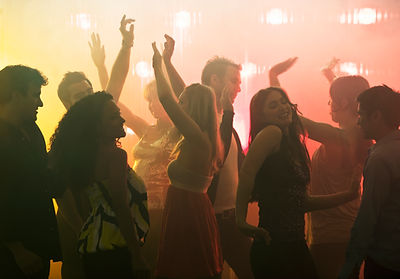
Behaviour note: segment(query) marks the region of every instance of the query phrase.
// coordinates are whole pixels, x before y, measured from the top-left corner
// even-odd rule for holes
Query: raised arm
[[[180,97],[179,96],[183,91],[186,86],[185,83],[181,77],[172,63],[171,60],[174,50],[175,42],[173,38],[166,34],[164,36],[166,40],[164,43],[164,48],[162,56],[168,75],[173,90],[176,97]]]
[[[126,120],[125,124],[126,126],[133,130],[133,132],[138,136],[136,137],[142,138],[146,132],[150,125],[149,123],[142,118],[133,113],[132,112],[127,106],[120,102],[119,101],[118,106],[120,109],[122,117]]]
[[[204,134],[201,130],[197,123],[186,113],[178,102],[176,97],[171,91],[170,87],[167,82],[164,76],[162,69],[162,57],[153,41],[152,47],[154,52],[153,59],[153,66],[156,80],[157,84],[157,90],[159,99],[165,110],[172,121],[176,127],[185,138],[187,140],[190,142],[194,142],[200,146],[204,146],[208,144],[208,140],[205,138]]]
[[[122,37],[122,45],[117,57],[114,63],[106,90],[108,92],[114,97],[115,102],[118,102],[123,87],[129,70],[130,56],[134,38],[134,30],[133,19],[126,19],[126,16],[124,15],[121,20],[120,27],[119,29],[121,33]],[[126,29],[127,25],[130,25],[128,30]]]
[[[339,62],[341,60],[334,57],[333,57],[329,63],[324,67],[320,70],[329,82],[330,83],[334,82],[333,81],[336,77],[335,73],[332,71]]]
[[[278,77],[281,74],[285,72],[291,68],[294,64],[297,61],[298,57],[293,57],[286,60],[275,65],[271,68],[269,72],[270,86],[276,87],[280,87],[280,83]]]
[[[257,173],[261,167],[265,159],[266,158],[275,152],[279,150],[282,133],[279,127],[273,126],[266,126],[256,137],[251,144],[246,157],[243,162],[239,176],[239,183],[237,192],[236,207],[236,222],[240,230],[245,234],[252,237],[264,238],[268,244],[270,240],[269,234],[264,228],[258,228],[248,224],[246,221],[248,207],[254,187],[255,179]]]
[[[105,90],[107,86],[109,79],[108,73],[105,64],[105,52],[104,45],[101,44],[101,42],[99,34],[92,33],[91,38],[92,43],[88,42],[90,48],[92,60],[96,66],[99,78],[101,84],[102,90]]]

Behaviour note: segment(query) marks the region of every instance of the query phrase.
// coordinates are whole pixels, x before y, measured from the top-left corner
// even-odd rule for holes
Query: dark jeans
[[[235,217],[235,213],[234,209],[226,211],[224,214],[216,214],[217,223],[219,228],[222,252],[224,260],[228,263],[239,279],[252,279],[253,277],[249,257],[251,244],[251,240],[240,232],[236,225]]]
[[[364,279],[399,279],[400,277],[400,272],[398,271],[390,270],[380,265],[370,258],[368,256],[365,261],[364,274]]]
[[[258,240],[254,240],[251,250],[250,257],[254,278],[266,279],[270,278],[277,279],[314,279],[318,278],[312,258],[305,241],[289,242],[272,242],[268,246],[264,241]]]
[[[13,255],[9,249],[1,245],[0,246],[0,278],[15,279],[47,279],[49,275],[50,266],[50,262],[47,260],[43,260],[44,267],[41,271],[30,276],[26,276],[19,267],[16,262]]]
[[[134,279],[134,276],[132,272],[131,261],[131,257],[128,249],[122,248],[113,250],[97,252],[95,253],[88,253],[83,256],[83,266],[85,274],[87,279],[99,279],[108,278],[112,279],[116,278],[121,279]]]

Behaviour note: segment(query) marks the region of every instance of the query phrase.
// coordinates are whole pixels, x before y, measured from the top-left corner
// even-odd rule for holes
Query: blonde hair
[[[223,159],[223,148],[220,136],[218,119],[217,116],[217,112],[215,95],[211,87],[195,83],[185,88],[185,89],[180,96],[186,95],[188,101],[187,112],[190,116],[199,126],[201,130],[207,132],[209,138],[212,145],[212,169],[214,173],[221,167]],[[175,149],[175,152],[179,152],[184,141],[184,137],[178,143]]]
[[[147,83],[144,89],[143,94],[144,98],[148,101],[151,99],[156,98],[158,99],[157,90],[157,85],[155,80],[150,81],[152,82]]]

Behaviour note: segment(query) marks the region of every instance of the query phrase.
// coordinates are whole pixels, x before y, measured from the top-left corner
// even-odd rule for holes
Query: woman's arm
[[[281,87],[280,84],[278,77],[281,74],[285,72],[291,68],[294,64],[297,61],[298,57],[293,57],[286,60],[275,65],[271,68],[269,72],[270,86],[279,87]]]
[[[266,126],[256,137],[250,146],[246,157],[242,165],[239,176],[239,183],[237,192],[236,207],[236,222],[240,230],[245,234],[252,237],[264,238],[268,243],[270,239],[267,231],[261,228],[258,228],[248,224],[246,221],[248,205],[253,191],[255,179],[257,173],[261,167],[266,157],[268,157],[279,149],[282,133],[279,127],[273,126]]]
[[[138,138],[142,138],[146,132],[150,125],[149,123],[140,117],[133,113],[132,112],[129,108],[122,103],[118,101],[118,106],[120,109],[122,117],[126,120],[125,125],[131,129],[132,129],[135,134],[136,134]]]
[[[80,215],[76,205],[76,202],[70,189],[68,188],[67,188],[61,197],[56,199],[58,207],[58,214],[61,214],[64,219],[70,226],[73,230],[75,232],[76,236],[79,236],[82,227],[84,222],[83,221],[82,216]]]
[[[174,39],[166,34],[164,36],[166,40],[164,44],[164,50],[162,55],[163,59],[168,75],[172,88],[174,92],[175,96],[179,98],[180,95],[183,91],[186,86],[185,83],[181,77],[172,63],[171,60],[174,50],[175,43]]]
[[[157,84],[157,90],[159,99],[165,110],[172,121],[176,127],[185,138],[187,140],[195,143],[201,146],[205,146],[208,145],[209,141],[195,121],[186,113],[178,102],[176,97],[172,93],[170,87],[167,82],[162,71],[162,65],[161,60],[162,58],[154,42],[152,45],[154,53],[153,58],[153,66]]]
[[[101,40],[100,39],[99,34],[92,33],[91,37],[92,43],[88,42],[90,48],[92,60],[96,66],[101,85],[103,91],[104,90],[105,90],[107,86],[109,79],[108,73],[105,64],[105,52],[104,45],[101,44]]]
[[[306,212],[310,211],[326,209],[332,208],[353,200],[359,197],[360,193],[360,181],[361,179],[359,170],[354,170],[353,175],[349,181],[349,190],[333,194],[325,195],[312,195],[306,194],[305,203],[305,210]]]
[[[304,127],[308,134],[309,138],[310,138],[321,143],[327,144],[331,143],[336,144],[349,144],[348,139],[345,133],[342,129],[334,127],[328,124],[314,121],[304,117],[300,116],[301,121]]]
[[[120,230],[127,243],[127,245],[132,257],[132,266],[134,270],[143,269],[147,268],[141,255],[139,243],[133,217],[129,206],[127,182],[127,172],[128,168],[127,161],[127,155],[125,151],[116,147],[111,153],[109,160],[109,183],[105,185],[111,199],[111,207],[115,213]]]
[[[113,65],[109,81],[106,90],[108,92],[113,96],[115,102],[118,102],[129,70],[130,59],[131,49],[133,45],[134,35],[134,30],[133,19],[126,19],[125,14],[121,20],[119,29],[121,33],[122,37],[122,45],[117,57]],[[125,29],[128,24],[130,24],[129,30]]]

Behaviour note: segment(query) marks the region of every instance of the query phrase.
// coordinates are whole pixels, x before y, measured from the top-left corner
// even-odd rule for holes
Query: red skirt
[[[163,223],[162,227],[156,276],[171,278],[186,278],[209,277],[217,275],[222,272],[223,261],[217,224],[213,207],[206,193],[198,193],[184,190],[171,186],[168,190],[163,216]]]

